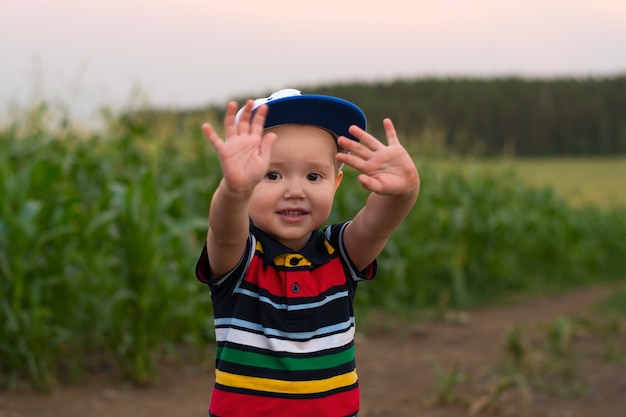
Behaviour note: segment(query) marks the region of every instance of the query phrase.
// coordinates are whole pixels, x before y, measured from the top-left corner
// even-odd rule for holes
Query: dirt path
[[[473,310],[464,324],[444,323],[420,323],[404,326],[384,320],[380,324],[373,319],[368,331],[357,338],[357,362],[363,395],[361,417],[444,417],[468,416],[470,412],[468,407],[474,402],[476,414],[524,417],[580,417],[587,416],[626,417],[626,336],[623,328],[616,338],[618,362],[600,361],[596,356],[588,355],[577,359],[578,378],[586,389],[573,395],[535,395],[522,401],[519,389],[511,389],[503,394],[504,401],[477,408],[477,400],[484,396],[494,384],[490,377],[496,364],[502,361],[508,331],[515,325],[532,325],[552,322],[561,315],[574,316],[584,313],[611,293],[611,287],[593,287],[574,291],[556,296],[527,299],[505,306]],[[69,417],[88,416],[99,417],[206,416],[211,387],[211,371],[163,365],[159,370],[159,380],[149,388],[134,388],[116,381],[109,375],[90,375],[81,385],[64,387],[47,396],[24,392],[0,392],[0,417]],[[444,404],[433,405],[433,401],[447,393],[439,386],[434,370],[438,365],[448,375],[464,375],[463,381],[453,386],[454,395]],[[587,334],[575,339],[587,352],[607,345],[595,335]],[[570,385],[567,381],[554,380],[555,387]],[[455,364],[459,366],[457,374],[453,370]]]

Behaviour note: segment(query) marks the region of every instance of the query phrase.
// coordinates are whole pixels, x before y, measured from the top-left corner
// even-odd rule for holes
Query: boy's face
[[[315,126],[291,124],[267,129],[277,134],[277,138],[272,146],[270,166],[264,179],[255,188],[249,204],[249,214],[254,224],[275,238],[284,245],[295,250],[301,249],[308,241],[311,232],[323,226],[330,214],[335,192],[341,181],[343,173],[339,170],[335,157],[337,150],[335,139],[329,132]]]

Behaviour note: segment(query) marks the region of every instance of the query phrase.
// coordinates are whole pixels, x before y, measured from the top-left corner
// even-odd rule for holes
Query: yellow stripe
[[[324,243],[326,247],[329,254],[331,255],[333,254],[335,250],[333,246],[326,240],[324,240]]]
[[[356,371],[321,380],[307,381],[290,381],[244,376],[229,373],[216,370],[216,382],[222,385],[237,388],[269,392],[292,394],[305,394],[325,392],[338,388],[351,385],[357,382],[357,376]]]

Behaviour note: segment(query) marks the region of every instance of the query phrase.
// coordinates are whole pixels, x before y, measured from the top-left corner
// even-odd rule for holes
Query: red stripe
[[[290,417],[296,416],[303,417],[333,417],[348,416],[359,411],[359,387],[351,391],[335,394],[325,398],[315,399],[287,399],[266,397],[226,392],[214,388],[211,401],[210,414],[221,417],[244,417],[257,416]]]
[[[244,280],[266,291],[275,296],[282,297],[315,297],[326,292],[332,287],[341,286],[346,284],[346,277],[340,259],[336,258],[325,264],[314,269],[313,271],[303,270],[292,271],[278,270],[270,266],[263,268],[263,261],[259,257],[255,256],[252,261],[246,274]],[[298,292],[294,293],[292,290],[294,282],[298,284]]]

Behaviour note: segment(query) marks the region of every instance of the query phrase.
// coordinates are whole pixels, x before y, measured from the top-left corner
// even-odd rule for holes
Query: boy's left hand
[[[350,127],[349,132],[361,142],[354,141],[342,136],[338,138],[338,145],[351,152],[350,154],[342,153],[337,153],[337,160],[350,166],[360,171],[359,180],[366,190],[382,195],[402,197],[419,192],[419,176],[413,160],[406,150],[399,142],[395,129],[391,120],[386,118],[383,122],[387,138],[387,145],[383,144],[373,136],[355,125]]]

